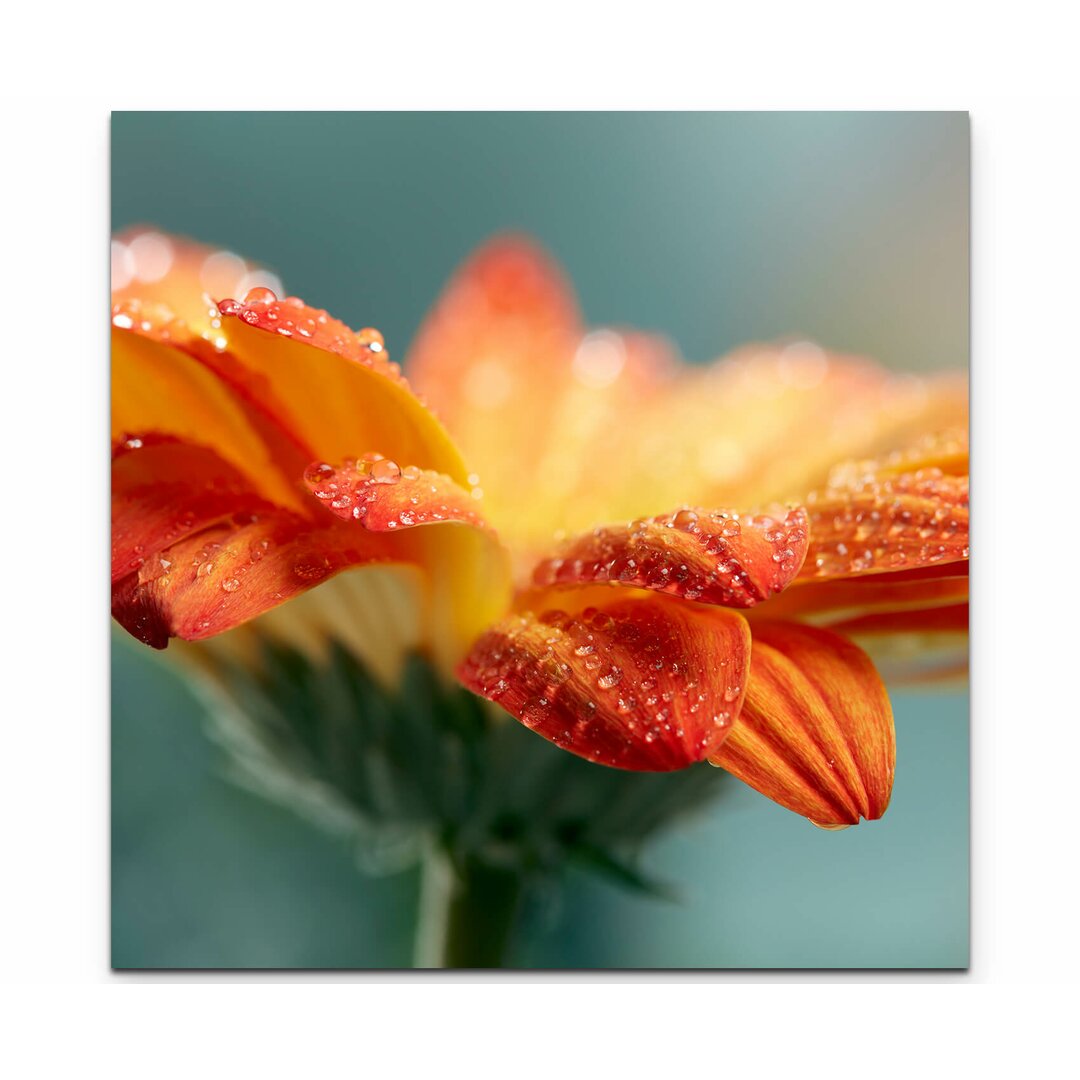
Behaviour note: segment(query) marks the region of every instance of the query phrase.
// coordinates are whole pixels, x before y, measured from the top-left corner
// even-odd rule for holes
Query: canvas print
[[[963,968],[968,964],[967,647],[968,611],[968,120],[957,113],[258,113],[113,115],[111,279],[112,731],[112,964],[119,969]]]

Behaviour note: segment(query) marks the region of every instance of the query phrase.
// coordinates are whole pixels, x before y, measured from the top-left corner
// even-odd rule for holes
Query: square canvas
[[[112,536],[111,958],[114,969],[966,969],[969,949],[968,504],[969,124],[965,113],[138,113],[114,113],[111,132]]]

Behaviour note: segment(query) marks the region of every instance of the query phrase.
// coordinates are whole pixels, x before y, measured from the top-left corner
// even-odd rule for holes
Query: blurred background
[[[144,223],[235,250],[279,272],[289,290],[355,326],[376,325],[399,360],[446,278],[477,243],[503,228],[530,231],[562,262],[577,288],[587,323],[631,325],[669,335],[691,361],[706,361],[745,341],[797,335],[833,349],[872,356],[900,371],[966,367],[968,355],[969,139],[966,113],[559,114],[116,114],[112,124],[112,229]],[[884,820],[837,833],[820,831],[733,780],[710,811],[650,847],[644,869],[680,888],[676,901],[638,897],[583,876],[573,878],[560,903],[539,904],[512,964],[541,967],[964,967],[968,960],[968,706],[966,693],[894,693],[899,762],[892,805]],[[112,677],[112,958],[115,967],[398,967],[410,964],[418,878],[413,871],[375,879],[360,872],[347,843],[227,782],[221,753],[202,733],[202,706],[151,651],[115,633]]]

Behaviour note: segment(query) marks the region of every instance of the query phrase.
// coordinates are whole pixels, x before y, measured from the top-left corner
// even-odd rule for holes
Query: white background
[[[675,1075],[696,1065],[716,1074],[943,1074],[988,1063],[1041,1076],[1071,1058],[1065,998],[1076,980],[1075,804],[1080,785],[1077,631],[1078,255],[1077,26],[1065,6],[1031,2],[993,20],[989,5],[778,3],[735,9],[670,2],[657,11],[624,4],[394,5],[394,13],[266,3],[235,8],[203,3],[18,9],[5,15],[2,169],[2,430],[7,495],[1,533],[4,600],[0,623],[3,827],[0,955],[11,992],[3,1010],[0,1070],[17,1077],[108,1071],[112,1076],[416,1074],[490,1069],[524,1078],[560,1071]],[[120,108],[756,108],[971,109],[973,137],[973,362],[975,586],[973,609],[973,962],[970,974],[761,973],[642,975],[116,975],[108,971],[108,726],[106,550],[108,111]]]

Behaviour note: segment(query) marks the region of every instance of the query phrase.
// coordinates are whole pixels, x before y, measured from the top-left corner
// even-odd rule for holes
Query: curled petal
[[[460,454],[439,421],[411,391],[395,365],[388,361],[380,333],[373,330],[350,331],[344,324],[292,297],[279,301],[267,290],[256,290],[243,302],[222,299],[220,306],[225,347],[222,362],[240,368],[232,380],[268,416],[311,451],[309,460],[342,461],[360,447],[376,447],[392,458],[446,474],[459,483],[466,484],[468,474]]]
[[[459,527],[450,530],[414,529],[398,507],[396,529],[390,528],[389,507],[380,507],[369,527],[322,512],[319,499],[307,493],[300,514],[268,502],[248,484],[245,477],[211,449],[160,436],[150,435],[128,438],[117,447],[113,467],[113,615],[138,639],[162,649],[172,636],[195,641],[228,631],[329,580],[342,570],[387,563],[419,570],[425,643],[444,670],[450,671],[479,631],[505,609],[509,594],[507,555],[489,529]],[[346,628],[357,620],[346,617],[339,620]]]
[[[505,619],[479,638],[457,673],[465,686],[497,703],[525,724],[557,745],[591,761],[636,771],[670,771],[704,760],[721,745],[738,716],[746,686],[750,647],[748,626],[737,612],[688,604],[653,594],[630,595],[609,590],[583,590],[545,598],[561,606],[536,613],[531,609]],[[544,601],[544,593],[531,598]]]
[[[732,607],[749,608],[786,588],[797,575],[807,552],[807,519],[805,509],[794,508],[781,515],[741,516],[735,512],[684,508],[675,512],[624,526],[603,527],[569,541],[558,557],[542,561],[534,570],[534,583],[539,587],[611,582],[669,593],[690,600]]]
[[[302,504],[300,493],[274,453],[274,439],[267,439],[267,425],[255,410],[197,356],[170,341],[136,329],[113,325],[112,338],[112,374],[111,419],[113,441],[126,439],[130,434],[154,432],[186,442],[211,446],[220,457],[246,477],[253,490],[275,503],[300,511]]]
[[[712,760],[776,802],[822,826],[843,826],[881,817],[890,801],[895,763],[895,743],[892,713],[885,687],[868,657],[849,641],[828,630],[778,622],[755,627],[749,684],[740,718]]]
[[[369,453],[358,461],[349,460],[337,467],[324,462],[310,464],[305,473],[305,481],[312,492],[332,513],[345,520],[359,522],[366,529],[379,532],[443,522],[459,522],[483,528],[485,524],[479,512],[477,499],[444,475],[412,466],[402,467],[378,453]]]
[[[262,514],[237,514],[163,550],[140,571],[120,580],[113,589],[113,615],[131,634],[155,648],[164,648],[171,636],[197,641],[233,628],[282,603],[348,567],[383,561],[395,561],[392,554],[376,537],[361,530],[330,529],[314,531],[309,520],[278,509]]]
[[[249,480],[210,449],[153,433],[125,438],[114,447],[112,469],[112,577],[113,583],[136,571],[159,577],[171,564],[161,553],[178,541],[236,514],[260,514],[276,508],[253,492]],[[156,564],[157,575],[150,573]]]

